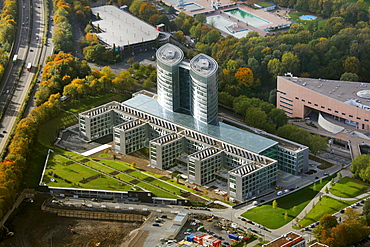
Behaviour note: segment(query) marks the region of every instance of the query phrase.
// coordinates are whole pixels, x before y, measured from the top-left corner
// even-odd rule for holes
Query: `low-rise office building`
[[[227,183],[229,197],[242,201],[246,200],[275,188],[278,168],[296,175],[308,170],[308,148],[274,136],[259,130],[252,131],[239,128],[217,120],[217,101],[214,95],[217,90],[217,63],[211,58],[203,54],[198,55],[188,63],[181,61],[183,57],[182,51],[177,47],[168,44],[158,50],[157,54],[159,67],[158,86],[159,95],[146,92],[134,94],[132,98],[124,102],[111,102],[79,114],[79,124],[81,135],[87,140],[91,141],[112,133],[114,151],[124,154],[128,154],[146,147],[149,149],[150,165],[162,169],[168,169],[176,165],[184,165],[186,170],[189,182],[201,185],[205,185],[217,179]]]

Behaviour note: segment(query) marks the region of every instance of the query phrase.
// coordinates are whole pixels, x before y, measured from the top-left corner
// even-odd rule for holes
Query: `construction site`
[[[21,203],[8,220],[2,229],[2,234],[0,240],[0,247],[19,246],[27,247],[42,246],[46,247],[50,246],[57,247],[77,246],[81,247],[98,246],[120,246],[128,237],[130,232],[140,227],[146,218],[145,212],[138,214],[134,212],[130,214],[126,213],[120,213],[89,211],[84,211],[77,208],[66,208],[51,207],[45,202],[50,202],[52,198],[46,194],[37,194],[35,198],[31,200],[28,199]]]

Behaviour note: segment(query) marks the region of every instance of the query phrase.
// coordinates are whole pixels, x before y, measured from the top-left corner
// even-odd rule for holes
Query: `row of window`
[[[325,109],[330,112],[333,110],[330,108],[324,108],[326,107],[321,105],[320,107],[321,109]],[[341,113],[342,116],[346,116],[347,114],[343,112],[341,112]],[[315,107],[319,107],[319,105],[315,103],[314,104]],[[349,114],[348,117],[353,118],[354,116]],[[339,111],[335,110],[333,111],[338,114],[339,114]],[[360,117],[356,117],[357,120],[361,120],[361,118]],[[368,119],[364,119],[365,122],[369,122],[369,120]],[[301,100],[302,102],[306,102],[306,100],[302,99]],[[309,101],[306,103],[311,104],[313,103]],[[299,100],[299,98],[297,97],[294,98],[297,100]]]

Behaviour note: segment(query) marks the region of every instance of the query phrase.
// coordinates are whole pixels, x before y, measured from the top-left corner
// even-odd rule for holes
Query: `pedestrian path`
[[[367,192],[363,194],[353,198],[345,198],[336,196],[330,193],[331,192],[327,193],[325,191],[327,187],[329,188],[331,183],[327,183],[317,194],[308,204],[300,213],[296,218],[298,217],[300,220],[304,218],[306,214],[306,212],[308,213],[313,207],[315,205],[318,203],[321,197],[326,196],[332,197],[332,198],[345,201],[351,201],[360,200],[366,198],[370,196],[370,192]],[[292,228],[294,224],[295,220],[294,218],[293,220],[280,228],[271,231],[275,234],[278,235],[282,235],[288,232],[292,231],[296,231],[298,230]],[[337,182],[339,178],[335,178],[335,182]]]

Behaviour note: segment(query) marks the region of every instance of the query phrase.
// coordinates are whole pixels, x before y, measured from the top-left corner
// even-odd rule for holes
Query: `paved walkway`
[[[321,195],[321,197],[325,196],[329,196],[335,199],[347,201],[351,201],[363,199],[365,197],[366,197],[370,196],[370,192],[367,192],[363,194],[353,198],[345,198],[336,196],[330,193],[325,193],[326,186],[330,188],[330,182],[325,185],[309,203],[301,212],[297,217],[301,220],[302,219],[306,216],[306,212],[308,213],[313,207],[313,205],[316,205],[319,201]],[[273,231],[271,232],[277,235],[282,235],[288,232],[292,231],[296,231],[298,230],[292,228],[292,227],[296,222],[294,218],[292,221],[280,228],[275,230],[271,230]],[[335,177],[335,182],[337,182],[339,178]]]

